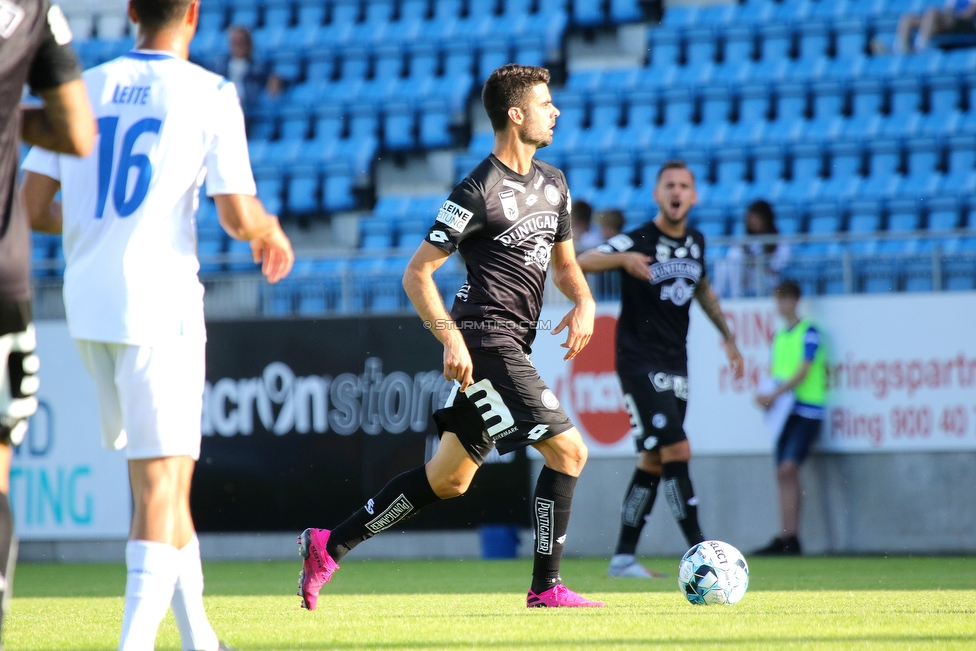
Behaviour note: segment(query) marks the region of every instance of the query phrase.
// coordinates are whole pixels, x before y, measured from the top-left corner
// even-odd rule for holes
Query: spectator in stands
[[[599,226],[601,243],[605,242],[622,232],[625,223],[625,219],[623,214],[620,210],[614,209],[602,211],[597,215],[597,222]]]
[[[573,201],[571,212],[571,218],[574,243],[574,247],[577,253],[594,247],[602,243],[598,234],[591,230],[593,211],[592,206],[585,200]]]
[[[716,282],[720,291],[720,295],[735,298],[747,295],[764,295],[768,289],[775,287],[779,280],[780,273],[789,260],[790,254],[788,245],[783,242],[755,243],[746,246],[738,245],[731,246],[725,258],[716,268]],[[745,230],[747,235],[774,235],[779,233],[775,223],[775,215],[771,205],[763,200],[757,200],[748,206],[745,217]]]
[[[774,335],[770,357],[770,381],[768,387],[761,387],[755,398],[756,403],[766,411],[766,425],[775,439],[776,474],[781,520],[781,533],[767,546],[753,553],[757,555],[800,555],[801,549],[797,535],[802,494],[799,479],[799,469],[820,432],[824,416],[827,384],[824,348],[818,331],[809,321],[798,316],[797,308],[801,295],[800,287],[794,281],[784,281],[775,288],[776,308],[786,325]]]
[[[282,80],[270,72],[269,66],[255,60],[253,54],[253,43],[249,30],[240,26],[234,26],[228,30],[229,55],[216,63],[214,71],[230,80],[235,86],[245,112],[256,105],[262,93],[277,97],[283,88]]]
[[[896,36],[893,48],[895,53],[903,54],[923,51],[928,47],[932,37],[939,34],[954,33],[976,33],[976,0],[946,0],[943,8],[929,7],[922,14],[907,13],[901,16],[897,28]]]

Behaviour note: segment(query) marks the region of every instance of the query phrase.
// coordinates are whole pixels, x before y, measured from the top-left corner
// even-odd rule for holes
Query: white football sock
[[[217,651],[220,643],[208,620],[204,607],[203,600],[204,579],[200,557],[199,538],[194,534],[189,543],[179,550],[179,574],[177,578],[171,604],[180,635],[183,651]]]
[[[179,552],[175,547],[163,543],[140,540],[130,540],[126,547],[127,577],[123,623],[119,651],[153,651],[159,625],[169,606],[172,597],[177,574]]]

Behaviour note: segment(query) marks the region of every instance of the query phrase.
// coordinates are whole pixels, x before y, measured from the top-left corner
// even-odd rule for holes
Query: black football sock
[[[326,547],[329,554],[336,562],[360,543],[382,531],[411,518],[422,508],[439,500],[427,480],[425,467],[421,466],[412,470],[404,472],[393,479],[374,497],[345,521],[332,530]]]
[[[533,503],[533,517],[535,541],[533,575],[531,589],[537,594],[549,589],[560,581],[559,567],[570,516],[571,504],[577,478],[544,466],[538,478]]]
[[[13,571],[13,561],[11,552],[13,543],[13,518],[7,494],[0,493],[0,631],[2,631],[3,620],[8,598]]]
[[[689,475],[687,462],[669,462],[663,464],[663,471],[664,485],[666,497],[673,514],[684,534],[690,547],[705,540],[699,525],[697,513],[697,506],[698,502]]]
[[[636,548],[647,517],[651,512],[656,497],[660,476],[655,474],[644,471],[638,468],[635,471],[622,506],[621,519],[621,529],[615,554],[635,554]]]

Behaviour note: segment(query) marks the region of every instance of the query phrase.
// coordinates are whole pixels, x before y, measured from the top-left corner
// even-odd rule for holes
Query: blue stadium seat
[[[743,64],[752,60],[755,52],[755,34],[751,27],[745,26],[737,26],[726,29],[725,33],[723,52],[723,61],[726,65],[733,64]]]
[[[888,202],[887,207],[888,212],[887,225],[887,230],[891,232],[912,232],[921,229],[921,210],[923,202],[917,199],[901,199]]]
[[[419,130],[419,137],[421,146],[428,149],[441,148],[450,146],[453,141],[450,130],[450,112],[441,101],[427,101],[421,106]]]
[[[822,81],[813,83],[811,88],[813,99],[813,114],[815,119],[823,120],[839,116],[844,111],[845,97],[845,91],[843,86],[835,81]],[[880,91],[880,84],[878,90]]]
[[[716,237],[720,237],[726,234],[726,212],[725,208],[719,207],[703,207],[696,207],[691,213],[694,227],[701,231],[706,238]]]
[[[281,113],[281,120],[280,135],[281,139],[299,141],[304,140],[308,136],[310,123],[309,116],[304,107],[299,106],[286,109]]]
[[[673,87],[663,92],[662,96],[664,103],[663,115],[664,123],[667,127],[673,127],[692,122],[694,117],[694,96],[691,90],[687,87]]]
[[[824,153],[819,145],[811,144],[802,144],[791,147],[792,168],[791,177],[795,182],[810,182],[823,176],[824,166]]]
[[[331,13],[330,22],[334,24],[353,24],[357,22],[360,16],[361,10],[359,0],[331,0],[332,9]]]
[[[222,237],[210,239],[199,239],[197,245],[197,254],[200,259],[200,274],[212,274],[221,272],[223,269],[221,263],[214,260],[217,256],[223,255],[225,242]]]
[[[939,143],[935,138],[927,137],[910,138],[905,141],[907,153],[907,184],[918,192],[928,195],[935,189],[934,185],[940,175],[938,169],[940,161],[940,148]]]
[[[861,196],[876,198],[891,197],[897,192],[901,179],[900,173],[901,163],[901,143],[894,139],[875,139],[867,143],[869,173],[858,191]]]
[[[227,245],[227,250],[228,260],[226,265],[226,269],[231,272],[246,272],[255,271],[259,269],[258,265],[253,261],[253,254],[249,242],[240,240],[230,239]]]
[[[265,27],[287,27],[292,23],[293,8],[290,0],[268,0],[263,4],[265,5],[264,18],[263,22]]]
[[[393,21],[395,10],[395,4],[393,0],[369,0],[365,5],[364,23],[378,26],[385,25]]]
[[[604,160],[604,169],[603,174],[604,182],[604,186],[610,188],[621,188],[635,185],[635,176],[637,167],[636,162],[636,157],[633,152],[623,151],[615,151],[607,155]]]
[[[353,193],[353,189],[355,174],[351,165],[345,160],[341,160],[328,165],[325,170],[323,196],[324,194],[324,207],[330,211],[345,210],[353,208],[356,203]]]
[[[412,79],[424,79],[433,77],[437,74],[439,67],[439,57],[437,49],[434,44],[426,43],[420,43],[409,46],[409,77]]]
[[[346,80],[361,79],[366,78],[369,68],[369,51],[363,46],[351,46],[343,49],[340,56],[339,69],[339,77]]]
[[[546,51],[545,42],[543,36],[538,34],[526,34],[517,37],[512,41],[512,45],[514,54],[513,60],[523,65],[537,66],[542,67],[546,60]]]
[[[640,21],[644,16],[641,0],[609,0],[609,8],[610,22],[616,24]]]
[[[321,0],[309,2],[301,2],[297,3],[297,22],[301,25],[318,27],[324,24],[327,13],[328,5]]]
[[[250,0],[236,0],[236,2],[231,3],[229,25],[241,26],[251,30],[257,27],[258,23],[258,7],[257,3]]]
[[[786,83],[778,86],[775,91],[776,121],[794,121],[804,118],[807,110],[807,87],[801,83]]]
[[[587,189],[594,188],[598,185],[598,168],[594,159],[589,153],[580,153],[570,156],[565,162],[564,172],[566,173],[569,186],[574,192],[585,193]]]
[[[449,48],[446,48],[444,52],[444,76],[450,79],[456,78],[463,75],[471,75],[474,71],[474,54],[471,43],[452,41]]]
[[[294,215],[305,215],[318,211],[320,207],[319,195],[320,187],[320,175],[317,167],[308,165],[291,167],[287,184],[287,204],[288,212]]]
[[[590,122],[593,127],[601,129],[606,128],[614,128],[620,125],[622,117],[622,105],[619,94],[616,91],[610,90],[594,93],[590,98]]]
[[[602,24],[605,20],[602,0],[574,0],[573,5],[573,22],[578,25],[583,26],[593,26]]]
[[[927,226],[929,230],[935,231],[950,230],[958,227],[960,222],[960,208],[958,200],[954,197],[936,197],[928,201],[928,213]]]
[[[637,152],[638,158],[638,171],[639,183],[641,187],[650,190],[656,185],[656,176],[662,165],[668,160],[670,153],[662,150],[641,150]]]
[[[583,128],[586,116],[584,99],[582,94],[577,92],[566,90],[554,92],[553,102],[560,113],[557,119],[557,128],[566,131],[575,131]]]
[[[711,158],[710,151],[705,148],[688,148],[680,151],[680,155],[694,175],[696,180],[696,185],[701,186],[711,183],[712,176],[711,171]],[[650,185],[653,189],[654,184]]]
[[[478,46],[478,79],[482,84],[486,80],[492,71],[505,64],[510,62],[510,50],[507,36],[501,35],[495,35],[481,40]]]
[[[813,60],[827,56],[829,43],[829,32],[827,23],[823,21],[805,21],[799,30],[798,37],[798,54],[801,59]]]
[[[976,168],[976,136],[968,135],[960,135],[949,138],[947,142],[948,156],[947,174],[951,182],[961,182],[971,174]]]
[[[337,106],[324,103],[316,108],[313,117],[313,137],[316,142],[329,142],[337,140],[341,137],[344,130],[344,118],[341,108]]]
[[[406,150],[413,149],[416,145],[415,126],[415,112],[413,106],[406,102],[390,102],[385,105],[383,119],[384,141],[385,146],[392,150]]]
[[[657,94],[651,91],[635,91],[628,94],[626,108],[626,124],[631,129],[638,129],[644,127],[649,128],[653,126],[657,119],[658,113],[658,99]],[[556,107],[562,109],[558,104]]]
[[[386,44],[378,46],[374,51],[373,66],[373,73],[375,77],[386,78],[399,78],[402,74],[404,69],[405,57],[402,48],[396,44]]]
[[[891,80],[889,85],[891,94],[890,105],[890,112],[894,114],[910,113],[919,111],[922,101],[922,86],[918,78],[914,77],[902,77]]]
[[[207,33],[216,32],[220,32],[226,25],[226,9],[223,3],[211,2],[211,3],[201,3],[197,29],[197,36]]]
[[[374,217],[359,220],[360,244],[360,248],[367,249],[383,249],[390,248],[394,245],[394,241],[396,228],[393,222],[387,221]],[[351,267],[360,267],[363,265],[368,265],[371,263],[360,261],[354,261]]]
[[[397,243],[398,248],[404,248],[415,249],[425,237],[430,228],[433,220],[429,218],[420,217],[401,220],[398,224]]]
[[[402,22],[418,20],[422,21],[427,19],[430,9],[428,0],[401,0],[399,7],[399,20]]]
[[[262,202],[269,213],[277,215],[282,212],[284,183],[280,168],[273,166],[253,169],[257,191],[257,196]]]
[[[959,109],[961,95],[960,91],[962,87],[958,75],[951,73],[931,75],[926,81],[929,95],[929,112],[933,114],[948,114]]]
[[[366,137],[375,136],[378,129],[378,117],[376,111],[376,107],[372,102],[364,101],[352,103],[349,108],[349,137],[356,139]]]
[[[865,51],[867,29],[864,19],[857,17],[850,17],[838,20],[834,23],[835,41],[835,51],[837,59],[851,59],[863,55]]]
[[[851,233],[873,233],[881,230],[882,220],[882,205],[880,201],[860,198],[851,202],[849,209],[850,211],[847,230]]]
[[[824,200],[809,204],[807,210],[809,216],[807,229],[809,233],[836,233],[840,231],[841,221],[841,212],[836,201],[830,200]]]
[[[824,198],[845,200],[852,197],[856,194],[861,180],[859,175],[862,164],[862,153],[858,144],[850,141],[837,141],[829,145],[829,161],[828,168],[830,172],[829,178],[820,185],[817,191],[819,197]]]
[[[744,180],[747,168],[747,158],[746,149],[739,147],[729,147],[720,149],[715,152],[715,162],[716,184],[728,187],[736,185]]]
[[[768,61],[786,60],[792,58],[793,42],[793,35],[787,24],[770,22],[760,26],[759,33],[761,60]]]
[[[680,62],[680,42],[678,34],[672,30],[658,29],[649,31],[650,66],[654,68],[659,68],[667,66],[676,65]],[[666,15],[672,13],[674,10],[669,10]]]
[[[714,30],[710,27],[695,27],[685,31],[684,35],[685,45],[685,65],[700,66],[716,62],[718,57],[718,47],[719,41]]]
[[[703,89],[701,96],[701,121],[708,123],[720,123],[727,122],[730,118],[732,103],[732,96],[729,88],[725,86],[710,86]]]
[[[851,114],[858,117],[868,117],[880,114],[884,106],[884,88],[880,81],[868,78],[869,79],[857,79],[851,83]]]
[[[893,261],[879,259],[863,261],[858,265],[862,291],[866,293],[883,293],[897,291],[898,287],[898,265]]]
[[[791,235],[799,233],[801,229],[801,216],[794,203],[777,203],[773,205],[775,217],[775,223],[778,231],[782,234],[787,235]]]

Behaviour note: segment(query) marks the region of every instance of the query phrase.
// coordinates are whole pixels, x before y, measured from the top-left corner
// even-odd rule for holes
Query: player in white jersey
[[[185,651],[222,649],[202,607],[203,577],[189,503],[192,472],[200,451],[205,339],[202,286],[199,281],[194,215],[201,185],[215,199],[221,223],[233,238],[248,240],[270,283],[287,275],[294,259],[290,244],[275,218],[267,214],[256,198],[240,107],[233,84],[186,61],[198,18],[199,2],[188,0],[130,0],[129,17],[140,27],[135,51],[84,73],[100,134],[93,153],[83,159],[33,149],[24,162],[23,198],[35,230],[63,232],[65,259],[64,299],[69,330],[97,387],[105,446],[126,449],[135,510],[126,555],[128,574],[120,650],[152,650],[160,621],[171,603]],[[62,205],[52,202],[60,187]]]

